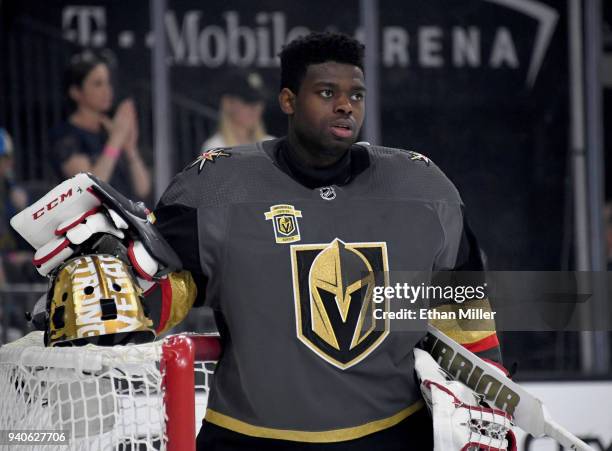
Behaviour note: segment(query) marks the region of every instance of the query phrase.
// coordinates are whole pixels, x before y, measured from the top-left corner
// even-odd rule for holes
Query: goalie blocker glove
[[[96,241],[89,239],[100,234],[111,234],[126,244],[129,259],[144,289],[152,285],[151,281],[158,280],[166,274],[182,269],[179,257],[152,225],[153,217],[142,203],[136,203],[128,199],[106,183],[89,174],[81,173],[63,182],[35,203],[11,219],[11,225],[36,251],[33,262],[40,274],[46,276],[75,254],[93,253]]]
[[[494,451],[516,451],[516,440],[512,431],[513,423],[512,417],[502,410],[490,407],[483,401],[483,397],[460,382],[449,380],[444,371],[426,351],[414,348],[415,368],[420,384],[420,389],[433,417],[434,437],[434,451],[460,450],[465,451],[477,451],[481,450]]]

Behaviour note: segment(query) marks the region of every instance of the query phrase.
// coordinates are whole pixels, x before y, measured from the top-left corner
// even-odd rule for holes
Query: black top
[[[343,185],[349,182],[355,174],[362,172],[369,164],[367,153],[364,148],[357,146],[350,148],[339,161],[332,165],[324,168],[310,168],[302,164],[295,159],[288,148],[289,144],[286,137],[278,141],[274,147],[273,142],[267,143],[264,147],[269,149],[268,151],[274,153],[273,158],[281,169],[303,185],[311,189],[319,187],[334,185]]]
[[[86,130],[76,126],[67,121],[51,130],[51,156],[50,160],[53,168],[59,179],[63,180],[67,178],[62,169],[62,165],[75,154],[83,154],[89,157],[93,166],[102,153],[108,138],[108,133],[103,129],[99,132],[94,132]],[[127,161],[123,153],[117,162],[109,182],[113,187],[130,199],[139,199],[133,189]]]

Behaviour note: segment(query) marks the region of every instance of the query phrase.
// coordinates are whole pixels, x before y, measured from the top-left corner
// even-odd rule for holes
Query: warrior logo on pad
[[[385,243],[345,243],[336,238],[331,244],[295,245],[291,246],[297,337],[309,348],[320,357],[340,369],[347,369],[364,359],[385,339],[389,332],[389,320],[375,319],[373,314],[374,304],[372,295],[375,286],[388,286],[388,263]],[[383,309],[388,310],[388,300]]]

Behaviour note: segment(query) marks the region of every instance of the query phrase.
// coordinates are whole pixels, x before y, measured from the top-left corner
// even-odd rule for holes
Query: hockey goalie
[[[153,215],[140,204],[134,204],[103,182],[88,174],[80,174],[59,185],[40,200],[12,219],[11,225],[36,249],[34,263],[39,272],[50,278],[50,291],[39,302],[33,320],[36,327],[44,331],[47,346],[77,346],[91,343],[104,346],[147,342],[179,322],[196,302],[198,287],[204,292],[206,284],[196,282],[190,271],[181,270],[181,260],[153,224]],[[503,371],[492,361],[486,362],[431,326],[430,332],[414,350],[414,357],[409,357],[417,376],[414,380],[432,415],[425,414],[420,398],[392,419],[391,425],[372,433],[346,429],[342,434],[357,434],[349,443],[357,449],[432,449],[436,451],[457,450],[516,450],[513,428],[515,414],[521,427],[537,436],[548,435],[575,449],[586,450],[591,449],[551,420],[541,403],[504,376]],[[257,429],[245,431],[242,441],[246,449],[259,449],[277,441],[273,432]],[[198,449],[208,450],[212,447],[202,445],[202,436],[226,434],[216,423],[226,417],[209,407],[198,442]],[[303,430],[298,437],[307,438],[320,449],[338,441],[324,432]],[[336,265],[343,258],[341,247],[335,246],[321,256],[321,263]],[[225,349],[233,347],[221,312],[218,319]],[[265,379],[254,382],[253,388],[271,394],[279,390]],[[481,378],[467,378],[466,368],[477,368]],[[503,398],[500,386],[510,387],[514,395]],[[316,403],[326,401],[318,395],[301,394]],[[408,382],[413,379],[412,369],[406,369]],[[367,276],[359,284],[371,284],[371,276]],[[330,290],[329,285],[317,283],[322,290]],[[406,437],[417,438],[406,446]],[[213,385],[211,397],[214,403],[215,389]],[[465,373],[457,377],[457,368]],[[375,387],[367,381],[366,389]],[[145,299],[146,292],[155,294]],[[440,367],[439,362],[446,362],[446,367]],[[395,396],[393,402],[403,402]]]
[[[194,303],[197,291],[196,284],[189,272],[181,271],[181,261],[153,224],[153,215],[141,205],[132,203],[108,185],[87,174],[79,174],[61,184],[12,220],[12,225],[36,250],[34,263],[40,273],[51,278],[51,288],[48,295],[40,301],[33,321],[45,331],[47,345],[52,346],[80,345],[88,343],[107,345],[144,342],[154,339],[156,333],[162,332],[177,323]],[[431,430],[431,419],[422,411],[407,423],[419,424],[431,436],[420,442],[436,450],[461,449],[513,449],[511,416],[484,406],[480,398],[460,383],[444,380],[433,361],[420,355],[423,351],[416,350],[415,368],[421,380],[419,385],[433,414],[434,431]],[[154,292],[157,288],[162,295],[151,298],[160,303],[157,315],[150,315],[151,299],[144,300],[144,292]],[[376,437],[376,443],[397,441],[397,436]],[[259,437],[251,437],[246,440],[267,440]],[[367,436],[356,440],[368,440]]]

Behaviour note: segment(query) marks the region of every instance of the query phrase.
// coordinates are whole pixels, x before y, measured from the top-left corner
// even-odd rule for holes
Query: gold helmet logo
[[[50,293],[50,315],[47,333],[49,346],[82,345],[89,343],[104,345],[120,344],[129,341],[141,342],[152,341],[155,337],[152,321],[145,314],[141,300],[142,293],[125,263],[116,257],[109,255],[92,255],[78,257],[69,261],[59,270]]]
[[[284,235],[290,235],[295,229],[295,224],[294,217],[290,216],[281,216],[277,218],[278,224],[278,231]]]
[[[373,313],[374,308],[373,293],[375,285],[385,286],[387,282],[387,259],[385,243],[371,243],[347,244],[337,239],[327,245],[292,245],[292,258],[296,299],[296,317],[298,324],[298,338],[318,355],[341,369],[345,369],[359,362],[373,351],[387,336],[389,328],[388,320],[375,320]]]
[[[343,242],[335,240],[330,246],[319,254],[314,261],[310,273],[309,282],[313,316],[313,331],[330,345],[339,350],[342,341],[344,346],[351,350],[371,332],[373,325],[371,313],[374,278],[372,267],[365,257],[358,250],[347,248]],[[336,327],[331,326],[335,319]],[[351,317],[349,322],[349,313]]]

